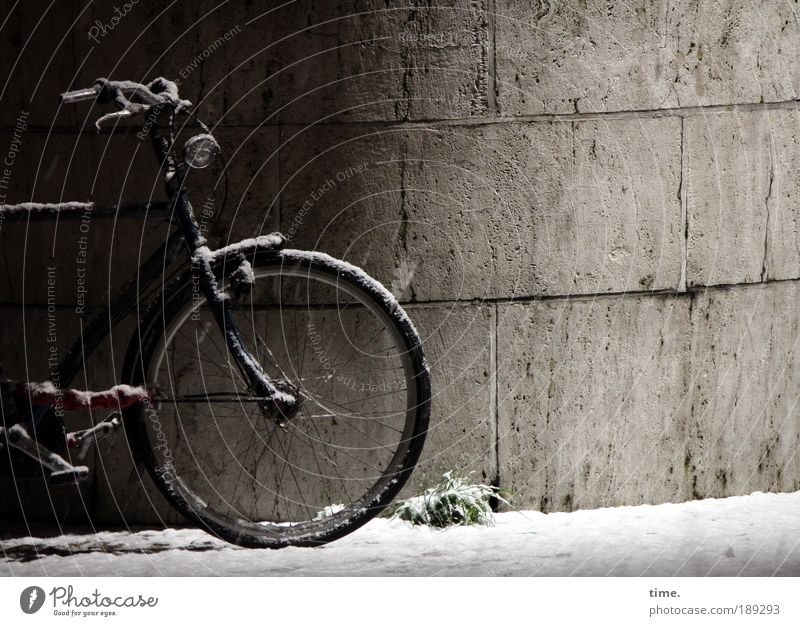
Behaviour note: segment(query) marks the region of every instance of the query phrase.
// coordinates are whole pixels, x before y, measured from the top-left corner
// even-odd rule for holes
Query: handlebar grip
[[[95,100],[100,92],[100,87],[96,85],[89,88],[81,89],[73,91],[70,91],[60,94],[59,98],[62,103],[72,103],[89,100]]]

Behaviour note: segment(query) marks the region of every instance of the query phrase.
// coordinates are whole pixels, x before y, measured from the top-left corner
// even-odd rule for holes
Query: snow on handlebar
[[[94,86],[90,88],[70,91],[60,94],[60,102],[69,104],[87,100],[95,100],[100,91],[99,86]]]
[[[65,92],[59,96],[62,103],[72,103],[89,100],[95,100],[102,104],[113,102],[119,111],[104,115],[94,123],[99,130],[103,122],[113,119],[127,117],[148,111],[153,105],[171,105],[176,112],[187,110],[193,105],[190,101],[179,99],[177,84],[160,76],[147,84],[143,84],[131,81],[112,81],[100,77],[91,88]]]

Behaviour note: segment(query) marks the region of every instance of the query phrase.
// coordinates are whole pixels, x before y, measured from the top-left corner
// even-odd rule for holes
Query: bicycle
[[[219,144],[172,82],[160,77],[146,84],[98,79],[92,87],[60,94],[64,104],[92,100],[100,104],[114,103],[118,110],[102,116],[95,124],[143,114],[169,200],[139,205],[104,206],[92,203],[26,204],[1,206],[5,221],[79,219],[89,210],[94,220],[99,217],[172,219],[172,233],[112,299],[107,311],[91,320],[58,366],[58,389],[66,387],[115,324],[136,311],[144,294],[155,285],[160,292],[141,317],[123,362],[122,383],[111,398],[120,410],[88,430],[68,435],[70,445],[85,447],[122,424],[130,446],[164,496],[190,522],[227,541],[250,548],[321,544],[348,534],[381,512],[402,489],[419,458],[428,426],[431,396],[430,375],[417,331],[392,294],[362,270],[322,253],[287,249],[283,236],[275,232],[211,250],[194,214],[186,186],[189,171],[203,170],[220,151]],[[39,392],[39,403],[29,402],[27,419],[0,430],[0,444],[38,457],[55,481],[76,482],[86,477],[89,471],[62,458],[43,460],[36,432],[52,414],[55,395],[47,396],[48,388],[27,386]],[[179,159],[176,148],[175,119],[182,114],[203,130],[185,142]],[[181,249],[187,253],[173,279],[159,283],[163,268],[178,260]]]

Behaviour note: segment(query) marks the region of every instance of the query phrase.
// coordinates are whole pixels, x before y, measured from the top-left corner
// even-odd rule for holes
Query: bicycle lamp
[[[214,137],[210,134],[199,134],[188,139],[183,148],[183,158],[185,163],[190,167],[197,169],[201,169],[207,167],[219,152],[220,148]]]

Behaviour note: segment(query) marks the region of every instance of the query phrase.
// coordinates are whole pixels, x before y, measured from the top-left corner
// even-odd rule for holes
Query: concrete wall
[[[232,205],[218,232],[235,237],[278,229],[292,232],[292,245],[322,250],[360,265],[401,294],[429,352],[436,392],[430,441],[414,478],[415,488],[454,465],[516,492],[514,504],[546,511],[727,496],[760,490],[787,491],[800,487],[797,337],[800,234],[796,171],[800,158],[800,30],[792,2],[656,0],[466,0],[408,4],[303,0],[271,10],[251,2],[136,4],[113,26],[114,4],[65,1],[44,12],[47,2],[33,2],[12,13],[3,31],[1,55],[9,67],[2,94],[0,150],[11,144],[20,111],[28,112],[20,150],[14,161],[8,200],[82,198],[135,200],[160,192],[144,146],[132,136],[110,138],[90,132],[94,115],[87,106],[58,109],[55,94],[104,74],[117,78],[182,77],[182,93],[199,104],[201,116],[220,121],[218,136],[231,157]],[[46,371],[47,265],[58,267],[59,337],[75,329],[77,225],[49,228],[2,227],[2,355],[10,372],[40,378]],[[25,481],[22,499],[29,514],[112,523],[172,519],[127,457],[124,441],[101,447],[81,501],[59,495],[50,504],[37,481]],[[98,306],[108,283],[136,262],[143,228],[131,224],[116,228],[91,227],[93,259],[86,302]],[[132,322],[88,365],[86,385],[113,383]],[[361,171],[329,189],[306,213],[301,208],[330,176],[350,168]],[[3,482],[3,514],[18,517],[20,505]],[[230,40],[205,53],[227,31]],[[147,224],[147,235],[162,234],[156,225]]]

